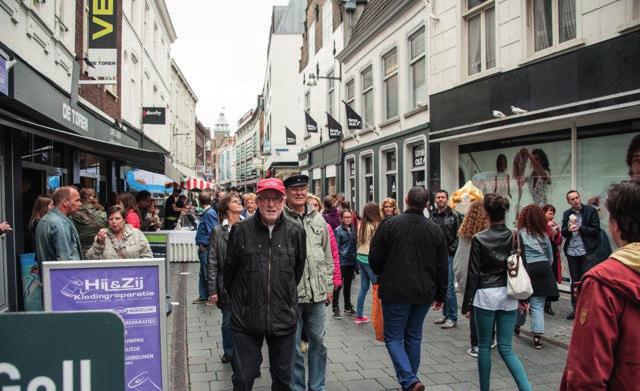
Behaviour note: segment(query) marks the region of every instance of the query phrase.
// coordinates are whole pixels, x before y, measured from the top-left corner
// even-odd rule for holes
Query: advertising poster
[[[163,363],[164,313],[161,307],[164,298],[165,290],[161,276],[162,271],[160,266],[164,260],[154,260],[152,265],[144,265],[144,261],[136,261],[142,265],[138,266],[133,262],[107,262],[103,261],[75,262],[79,267],[67,268],[48,267],[50,262],[45,263],[45,285],[47,293],[45,297],[49,311],[84,311],[107,310],[115,312],[122,317],[125,327],[125,391],[158,391],[163,389]],[[93,263],[92,267],[81,267],[85,263]],[[69,265],[74,262],[64,262]]]
[[[89,77],[102,77],[110,79],[114,79],[117,75],[118,49],[117,45],[118,13],[117,7],[119,3],[114,0],[105,0],[101,1],[89,1],[89,30],[88,57],[92,64],[87,69]]]

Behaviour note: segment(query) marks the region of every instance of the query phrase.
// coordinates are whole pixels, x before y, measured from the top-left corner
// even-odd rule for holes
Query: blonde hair
[[[399,208],[398,208],[396,199],[389,197],[388,197],[384,199],[380,205],[380,211],[383,216],[384,216],[384,208],[386,204],[389,204],[392,208],[393,206],[393,216],[397,215],[401,213]]]
[[[474,202],[470,205],[467,213],[464,218],[458,232],[459,236],[472,237],[479,232],[487,229],[489,224],[488,219],[488,215],[484,207],[482,199]]]
[[[320,198],[314,194],[310,193],[308,193],[306,199],[307,203],[308,202],[311,200],[312,200],[316,201],[320,209],[321,212],[322,210],[322,202]]]
[[[243,195],[243,200],[245,201],[249,200],[253,200],[255,202],[257,197],[255,193],[248,193]]]

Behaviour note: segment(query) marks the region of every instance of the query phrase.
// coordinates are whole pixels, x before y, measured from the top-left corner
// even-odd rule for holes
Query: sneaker
[[[425,389],[425,385],[420,382],[418,382],[414,384],[413,385],[410,389],[410,391],[424,391]]]
[[[448,319],[443,323],[441,324],[441,328],[444,329],[450,329],[456,327],[457,323],[457,322],[450,319]]]
[[[304,341],[301,341],[301,349],[302,353],[307,353],[308,349],[308,342]]]
[[[575,310],[574,310],[565,318],[568,320],[574,320],[575,318]]]
[[[360,317],[356,317],[354,321],[355,324],[359,324],[368,323],[370,322],[370,319],[366,316],[362,316]]]
[[[541,336],[539,335],[534,335],[533,338],[533,347],[536,349],[541,349],[542,347]]]
[[[467,350],[467,353],[471,356],[475,358],[479,357],[478,356],[478,346],[472,346],[471,348]]]
[[[344,310],[344,314],[351,316],[355,316],[356,315],[356,311],[352,308],[349,308]]]
[[[206,298],[197,298],[191,303],[196,304],[204,304],[208,302],[208,299]]]
[[[491,349],[493,349],[497,347],[497,340],[494,339],[492,342],[491,347],[490,345]]]
[[[338,320],[341,319],[342,319],[339,308],[334,308],[333,311],[333,318]]]
[[[443,324],[447,321],[447,318],[445,317],[443,317],[439,319],[435,321],[434,320],[434,324],[442,325]]]

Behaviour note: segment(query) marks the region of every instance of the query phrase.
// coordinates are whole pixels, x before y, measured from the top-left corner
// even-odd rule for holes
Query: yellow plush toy
[[[472,181],[468,181],[463,187],[459,189],[452,193],[449,200],[449,206],[453,209],[462,214],[466,214],[471,204],[476,201],[483,199],[483,195],[482,191],[473,185]]]

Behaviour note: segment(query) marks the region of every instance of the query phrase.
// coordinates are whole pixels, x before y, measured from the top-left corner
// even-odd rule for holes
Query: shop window
[[[382,164],[384,168],[384,172],[382,177],[383,181],[382,190],[383,188],[385,192],[383,197],[389,197],[397,199],[397,164],[396,153],[395,149],[391,150],[386,150],[381,153],[382,160]]]
[[[334,177],[328,177],[330,178],[325,178],[325,185],[326,193],[323,195],[335,195],[336,193],[336,178]]]
[[[394,48],[383,57],[383,79],[385,107],[385,119],[390,119],[396,117],[398,114],[398,66],[397,49]]]
[[[409,38],[410,56],[410,73],[411,95],[411,109],[426,104],[427,97],[426,76],[425,36],[425,29],[423,26]]]
[[[467,56],[468,76],[496,67],[496,46],[495,9],[493,1],[469,1],[467,11],[464,16],[466,24],[467,34]]]
[[[532,45],[535,52],[551,47],[576,38],[576,0],[533,0],[529,2],[529,8]]]
[[[362,157],[361,158],[362,167],[363,175],[363,184],[362,188],[363,190],[360,196],[363,200],[363,204],[365,203],[374,201],[375,187],[374,183],[373,162],[373,155],[367,155]]]
[[[313,180],[313,184],[312,188],[313,190],[313,194],[318,195],[316,196],[321,197],[322,193],[321,183],[321,179],[319,178]]]
[[[355,160],[349,158],[346,162],[346,173],[345,177],[347,178],[347,185],[346,190],[345,199],[349,201],[352,209],[356,210],[357,205],[356,204],[356,179]]]
[[[412,152],[412,166],[411,170],[412,186],[426,186],[426,156],[425,143],[415,145],[411,148]]]

